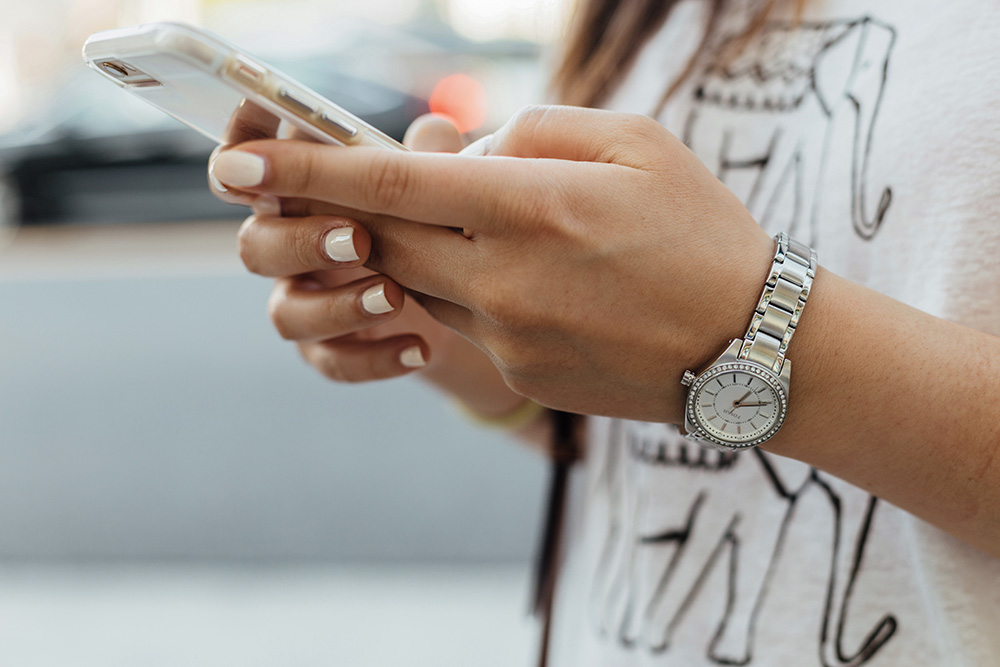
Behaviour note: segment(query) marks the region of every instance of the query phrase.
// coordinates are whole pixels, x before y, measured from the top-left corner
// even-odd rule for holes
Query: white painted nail
[[[280,217],[282,213],[280,198],[270,195],[261,195],[255,199],[252,205],[252,209],[256,214],[268,217]]]
[[[338,262],[349,262],[361,259],[355,249],[353,238],[354,228],[349,226],[330,230],[326,235],[324,241],[324,249],[329,258]]]
[[[426,365],[426,361],[423,356],[421,348],[418,346],[413,346],[403,350],[400,354],[400,363],[407,368],[418,368]]]
[[[388,301],[385,295],[385,283],[369,287],[362,295],[362,306],[368,313],[376,315],[387,313],[395,309]]]
[[[211,164],[208,171],[208,178],[211,186],[218,192],[223,194],[228,193],[228,189],[221,183],[215,175]]]
[[[218,181],[236,187],[251,187],[259,185],[263,181],[266,166],[265,161],[262,157],[247,152],[235,150],[220,152],[210,167],[211,172]]]

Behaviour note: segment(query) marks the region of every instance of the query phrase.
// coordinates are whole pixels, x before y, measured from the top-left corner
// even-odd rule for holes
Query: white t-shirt
[[[552,664],[564,667],[644,665],[879,666],[1000,666],[1000,562],[883,500],[807,465],[761,451],[735,454],[704,450],[682,440],[672,426],[593,418],[588,421],[587,459],[575,482],[569,531],[555,610]],[[658,118],[685,142],[745,203],[767,232],[784,231],[817,249],[822,266],[937,316],[1000,336],[1000,3],[978,0],[888,0],[878,3],[834,0],[810,3],[801,25],[777,19],[725,68],[700,67]],[[607,106],[617,110],[649,114],[699,41],[706,3],[683,0],[645,49]],[[961,443],[940,432],[942,462]],[[736,31],[746,16],[733,12],[722,29],[723,37]]]

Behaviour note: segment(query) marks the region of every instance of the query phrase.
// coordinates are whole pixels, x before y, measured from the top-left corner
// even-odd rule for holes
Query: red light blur
[[[436,84],[429,99],[430,112],[445,116],[454,122],[460,132],[465,133],[477,129],[485,122],[487,113],[487,101],[485,89],[481,83],[464,74],[455,74],[444,78]]]

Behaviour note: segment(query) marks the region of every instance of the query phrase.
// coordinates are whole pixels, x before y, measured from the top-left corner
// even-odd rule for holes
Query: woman
[[[337,381],[367,381],[416,372],[486,419],[506,421],[540,442],[552,427],[522,398],[585,418],[584,474],[567,503],[571,515],[554,614],[553,659],[560,664],[985,665],[1000,657],[994,619],[1000,604],[1000,313],[1000,231],[994,219],[1000,209],[1000,55],[991,38],[1000,31],[1000,8],[980,2],[795,3],[680,0],[676,2],[591,0],[580,6],[556,85],[565,102],[614,109],[530,108],[462,155],[406,154],[273,141],[249,142],[220,153],[211,166],[215,178],[256,205],[240,236],[241,254],[250,271],[279,278],[269,307],[276,326],[318,370]],[[821,264],[810,287],[798,279],[776,336],[785,339],[772,371],[795,359],[784,425],[758,448],[705,449],[681,436],[681,429],[705,428],[707,411],[734,428],[760,428],[750,413],[781,423],[780,393],[742,392],[743,380],[719,382],[737,397],[690,402],[688,384],[733,341],[752,343],[766,326],[771,267],[790,260],[771,237],[789,233],[804,267],[813,248]],[[417,150],[458,151],[461,138],[443,122],[424,119],[412,128],[407,142]],[[556,454],[565,461],[565,420]]]

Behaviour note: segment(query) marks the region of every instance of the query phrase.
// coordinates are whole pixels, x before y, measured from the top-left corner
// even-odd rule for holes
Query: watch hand
[[[741,404],[736,407],[759,407],[769,405],[772,403],[768,402],[763,402],[761,403],[755,403]]]
[[[741,407],[741,402],[749,396],[749,395],[753,392],[749,391],[739,399],[735,401],[734,400],[733,406],[734,408],[739,407]]]

